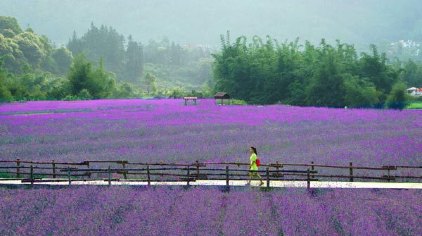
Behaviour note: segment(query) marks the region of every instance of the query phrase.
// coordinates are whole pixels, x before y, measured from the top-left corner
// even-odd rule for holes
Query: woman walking
[[[260,179],[260,185],[258,186],[262,186],[264,183],[261,176],[260,176],[258,172],[257,159],[257,151],[255,147],[251,146],[249,150],[251,155],[250,156],[250,162],[249,175],[249,179],[247,183],[249,186],[253,177],[258,177],[259,181]]]

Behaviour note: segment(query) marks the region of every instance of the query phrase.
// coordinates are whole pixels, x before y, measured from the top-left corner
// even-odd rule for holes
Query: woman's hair
[[[256,155],[257,155],[257,151],[255,147],[251,146],[250,148],[251,148]]]

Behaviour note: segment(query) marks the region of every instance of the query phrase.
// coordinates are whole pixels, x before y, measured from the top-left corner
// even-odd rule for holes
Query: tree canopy
[[[77,37],[75,33],[67,45],[68,49],[75,55],[83,52],[90,61],[98,62],[102,58],[105,69],[109,70],[115,73],[117,77],[121,80],[133,82],[139,82],[143,72],[143,49],[142,44],[135,42],[130,36],[128,39],[127,48],[125,45],[125,40],[124,36],[119,34],[116,30],[111,27],[102,26],[98,28],[92,23],[90,29],[80,38]]]
[[[239,37],[231,44],[229,31],[226,36],[221,36],[222,47],[220,53],[214,54],[214,76],[216,84],[215,90],[228,92],[234,97],[251,103],[266,104],[271,104],[279,102],[295,105],[322,106],[331,107],[382,107],[386,101],[387,97],[395,83],[402,79],[401,74],[402,70],[387,62],[385,54],[380,54],[375,46],[371,45],[371,53],[363,53],[358,56],[354,46],[337,41],[335,45],[331,45],[322,40],[318,46],[307,42],[303,45],[297,41],[280,43],[268,36],[265,41],[255,36],[249,44],[246,37]]]

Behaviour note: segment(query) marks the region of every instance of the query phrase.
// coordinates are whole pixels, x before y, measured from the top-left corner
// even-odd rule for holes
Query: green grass
[[[0,172],[0,178],[5,178],[3,179],[10,178],[15,178],[16,175],[14,174],[8,173]]]
[[[410,104],[406,106],[406,109],[422,109],[422,102],[411,102]]]
[[[16,178],[16,174],[12,173],[10,173],[0,172],[0,178],[5,179],[7,179]],[[49,178],[49,175],[41,174],[34,174],[33,177],[36,178]],[[21,173],[21,178],[30,178],[28,174]]]
[[[224,104],[227,105],[247,105],[247,102],[243,100],[235,99],[231,99],[230,101],[226,99],[224,99]],[[219,99],[217,99],[216,103],[218,104],[222,104],[221,100]]]

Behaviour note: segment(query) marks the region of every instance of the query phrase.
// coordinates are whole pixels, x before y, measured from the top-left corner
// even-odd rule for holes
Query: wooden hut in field
[[[218,100],[220,99],[221,100],[221,104],[224,105],[224,100],[228,100],[228,104],[230,104],[231,100],[230,95],[224,92],[217,92],[214,97],[216,101],[216,104],[218,104]]]

